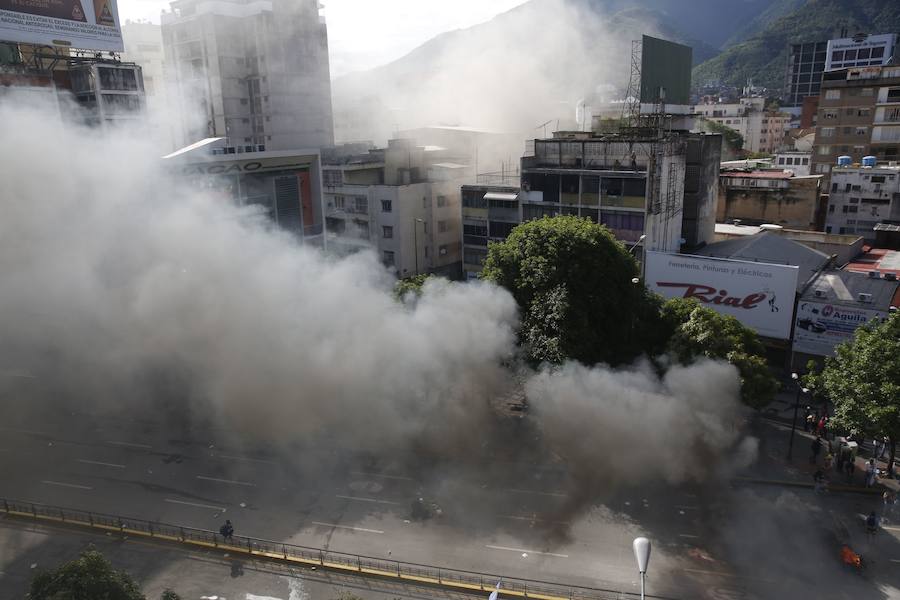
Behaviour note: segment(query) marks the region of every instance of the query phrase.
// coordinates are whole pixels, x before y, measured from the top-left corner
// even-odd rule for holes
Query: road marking
[[[0,427],[0,431],[8,432],[19,433],[36,436],[46,437],[50,437],[50,435],[44,432],[29,430],[16,429],[14,428]]]
[[[110,467],[123,469],[127,467],[121,464],[109,463],[97,461],[88,460],[84,459],[76,459],[76,461],[82,463]]]
[[[221,512],[226,512],[227,508],[216,506],[189,502],[172,499],[166,499],[163,501],[170,503],[178,504],[202,508],[215,510]]]
[[[511,551],[524,554],[533,554],[551,556],[561,558],[569,558],[569,555],[523,549],[499,546],[489,545],[485,545],[485,547],[498,550]]]
[[[335,524],[326,523],[320,522],[312,522],[313,525],[345,529],[363,532],[379,534],[384,534],[384,531],[350,526],[346,526]]]
[[[530,490],[514,489],[508,489],[507,491],[516,493],[533,494],[564,498],[568,497],[569,495],[561,492],[546,492]]]
[[[692,539],[697,539],[701,536],[689,534],[678,534],[679,537],[687,538]]]
[[[571,523],[564,521],[559,521],[549,520],[533,517],[524,516],[508,515],[501,515],[501,518],[511,519],[531,522],[535,522],[550,523],[569,526]]]
[[[888,530],[896,531],[900,531],[900,527],[895,526],[891,526],[883,525],[882,528]]]
[[[116,441],[109,441],[106,443],[113,445],[120,446],[137,448],[146,449],[152,449],[152,446],[144,444]]]
[[[369,498],[359,497],[355,497],[343,495],[336,495],[337,498],[367,502],[374,503],[378,503],[392,505],[397,505],[400,503],[383,500]]]
[[[53,485],[70,488],[76,489],[89,490],[93,490],[93,488],[89,486],[59,482],[48,480],[42,480],[41,482],[48,485]]]
[[[253,462],[276,465],[280,464],[275,461],[238,456],[221,454],[215,455],[217,458],[235,460]]]
[[[409,477],[376,473],[357,471],[351,471],[351,474],[356,475],[364,476],[379,477],[389,479],[393,479],[410,481],[414,481],[414,479]]]
[[[195,478],[199,479],[213,482],[244,486],[249,487],[256,487],[256,484],[252,483],[233,480],[230,480],[217,478],[199,475]]]
[[[900,563],[900,559],[890,559],[889,558],[890,562],[899,563]]]

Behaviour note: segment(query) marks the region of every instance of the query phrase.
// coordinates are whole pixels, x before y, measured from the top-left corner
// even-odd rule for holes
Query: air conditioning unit
[[[884,273],[883,278],[884,279],[890,281],[897,281],[897,275],[894,273]]]
[[[822,298],[826,297],[826,292],[823,290],[816,290],[815,289],[814,294],[816,298]]]
[[[857,296],[859,302],[864,303],[871,303],[873,298],[873,295],[868,293],[859,293]]]
[[[879,271],[873,270],[868,272],[868,277],[872,279],[880,279],[881,275]]]

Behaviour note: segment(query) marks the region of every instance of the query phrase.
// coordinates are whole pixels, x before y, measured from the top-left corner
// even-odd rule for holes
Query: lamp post
[[[651,549],[650,541],[644,537],[639,537],[633,540],[633,549],[638,566],[641,579],[641,599],[645,600],[645,577],[650,557]]]
[[[787,459],[792,461],[792,450],[796,427],[796,422],[800,401],[801,391],[804,395],[810,391],[801,385],[798,374],[795,371],[792,375],[792,379],[797,383],[797,392],[795,400],[791,432],[789,442],[789,446],[787,454]]]
[[[646,234],[644,234],[640,236],[640,237],[631,247],[628,251],[629,254],[631,254],[637,246],[641,244],[646,238]]]
[[[419,274],[418,251],[418,238],[417,234],[418,230],[418,223],[426,224],[424,220],[419,218],[414,218],[414,228],[415,262],[415,275],[418,276]]]

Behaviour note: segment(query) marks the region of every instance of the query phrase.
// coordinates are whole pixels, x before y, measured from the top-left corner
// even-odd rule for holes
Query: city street
[[[152,422],[131,423],[112,416],[49,412],[1,427],[0,462],[4,473],[0,495],[9,498],[216,530],[227,517],[240,534],[336,551],[499,575],[634,592],[639,588],[630,541],[639,534],[650,537],[654,544],[648,583],[650,594],[673,598],[773,598],[793,585],[826,584],[833,597],[897,597],[896,577],[888,567],[900,563],[900,529],[893,527],[876,540],[866,541],[854,519],[874,505],[871,496],[837,495],[819,500],[808,487],[788,490],[770,486],[732,489],[726,482],[702,487],[650,486],[640,490],[611,491],[584,512],[571,514],[565,474],[560,466],[506,463],[475,469],[461,469],[427,460],[416,468],[403,458],[373,460],[362,452],[321,446],[301,449],[298,461],[273,452],[244,448],[222,431],[197,432],[192,439],[179,439]],[[834,531],[842,530],[873,560],[865,578],[841,571]],[[760,432],[773,438],[762,446],[762,459],[755,469],[776,469],[766,458],[782,453],[782,429]],[[412,502],[419,496],[440,508],[423,519],[413,519]],[[801,553],[825,573],[807,573],[795,553]],[[779,538],[786,540],[782,549],[771,545]]]

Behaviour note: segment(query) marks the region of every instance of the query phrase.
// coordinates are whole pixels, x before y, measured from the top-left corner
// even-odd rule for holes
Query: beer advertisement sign
[[[116,0],[0,0],[0,40],[41,45],[54,45],[77,49],[104,51],[123,51],[124,47],[119,20]]]
[[[647,287],[665,298],[693,298],[706,307],[736,318],[743,324],[753,329],[760,335],[776,339],[790,339],[792,321],[799,271],[796,266],[761,263],[688,255],[647,252],[645,278]]]

